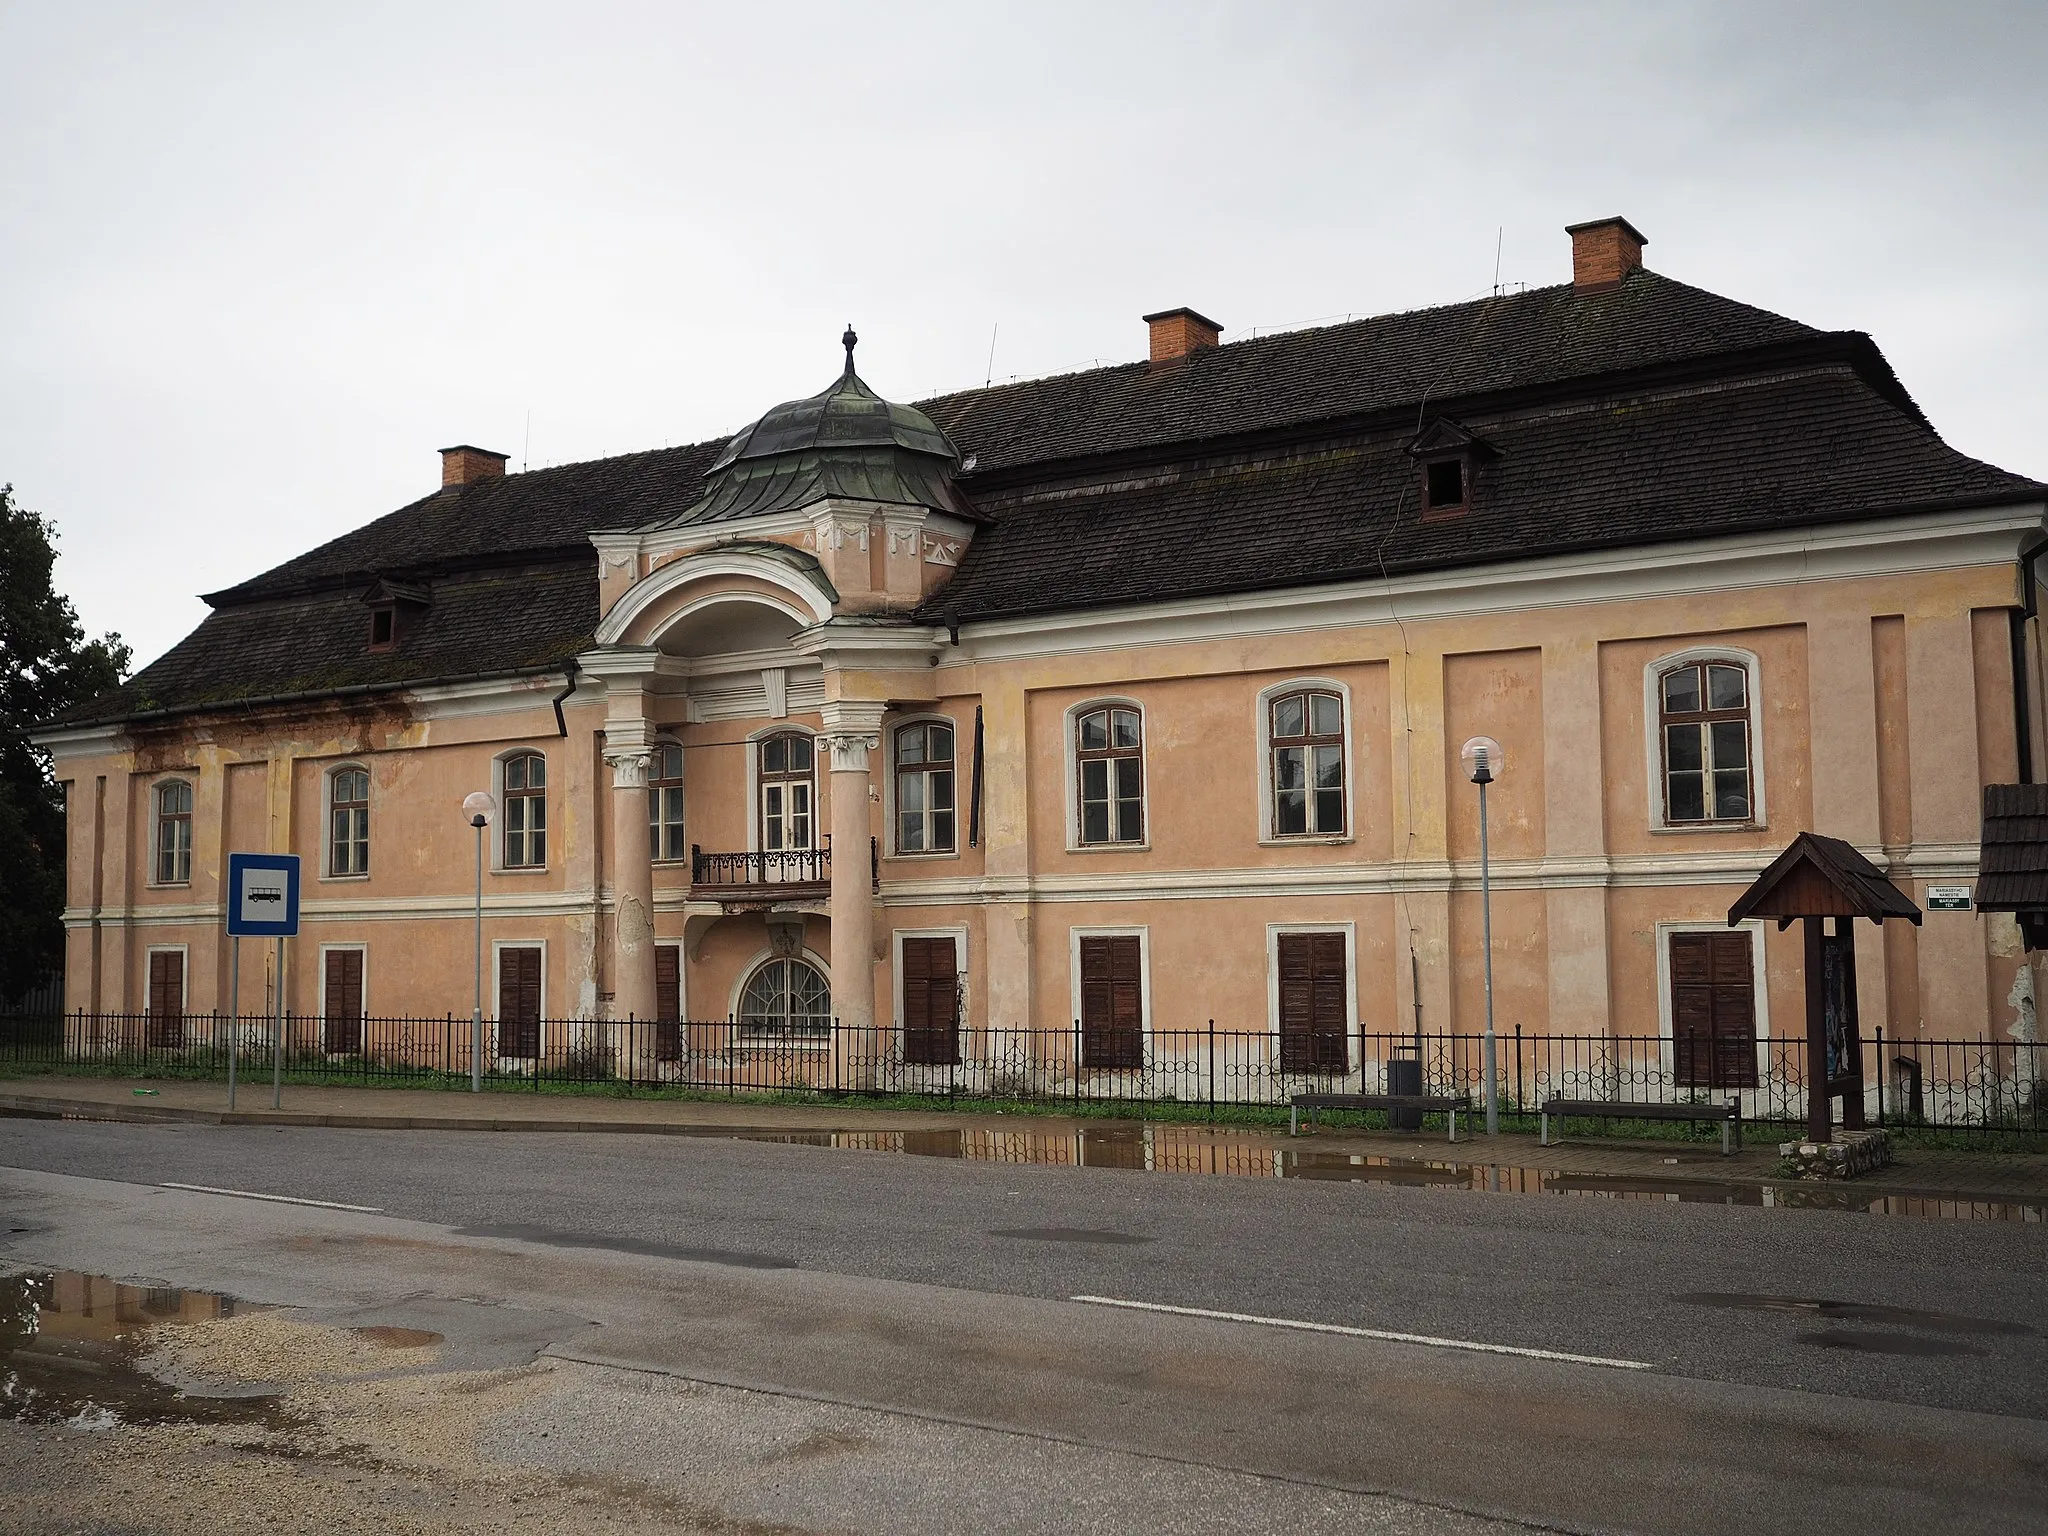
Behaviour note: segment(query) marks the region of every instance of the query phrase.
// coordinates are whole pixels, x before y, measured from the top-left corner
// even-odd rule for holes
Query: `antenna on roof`
[[[522,473],[526,472],[528,465],[528,452],[530,444],[531,411],[529,406],[526,413],[526,419],[522,445]]]
[[[992,385],[993,375],[993,364],[999,327],[999,320],[992,328],[990,348],[985,379],[985,387]]]
[[[1492,289],[1493,296],[1497,297],[1501,295],[1502,290],[1500,280],[1501,255],[1504,226],[1497,226],[1496,259]]]

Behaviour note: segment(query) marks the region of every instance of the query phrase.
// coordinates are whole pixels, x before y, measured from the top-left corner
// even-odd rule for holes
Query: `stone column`
[[[608,742],[603,755],[612,772],[611,829],[612,875],[615,915],[613,936],[612,1017],[651,1021],[658,1014],[647,781],[650,752],[642,742],[617,741],[617,724],[608,727]]]
[[[880,724],[885,705],[878,701],[828,701],[823,708],[823,735],[830,754],[831,802],[831,981],[834,1011],[843,1029],[853,1085],[863,1086],[878,1044],[874,1028],[874,898],[870,857],[870,753],[880,745]]]

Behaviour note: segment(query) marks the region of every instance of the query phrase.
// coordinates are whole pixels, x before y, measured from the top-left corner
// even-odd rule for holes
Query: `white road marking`
[[[363,1213],[381,1213],[383,1208],[225,1188],[169,1182],[159,1183],[160,1188],[244,1198],[267,1202],[282,1203]]]
[[[1091,1295],[1070,1296],[1073,1302],[1152,1312],[1474,1352],[1530,1358],[1626,1370],[1654,1369],[1654,1363],[1382,1330],[1337,1325],[1218,1310],[1178,1306]]]

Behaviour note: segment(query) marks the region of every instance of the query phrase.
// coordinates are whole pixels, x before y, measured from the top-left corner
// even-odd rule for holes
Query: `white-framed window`
[[[957,849],[956,728],[949,718],[931,717],[896,724],[891,733],[893,777],[891,811],[895,852],[899,855],[953,854]]]
[[[158,782],[153,788],[153,883],[160,885],[188,885],[191,877],[193,788],[189,779],[173,778]]]
[[[832,1006],[829,978],[821,961],[805,951],[795,955],[769,955],[759,961],[740,984],[734,1010],[739,1042],[748,1045],[829,1045],[831,1040]]]
[[[1073,1015],[1079,1030],[1082,1069],[1141,1068],[1147,1060],[1151,1030],[1151,989],[1149,983],[1149,929],[1145,927],[1087,927],[1070,928],[1070,969]]]
[[[1260,836],[1261,843],[1346,842],[1352,837],[1351,698],[1348,686],[1322,678],[1290,679],[1263,689],[1256,698],[1259,753]]]
[[[367,946],[361,943],[320,944],[321,1025],[324,1049],[328,1055],[359,1055],[364,1048],[367,990]]]
[[[808,850],[818,847],[815,786],[816,739],[806,731],[782,730],[758,738],[754,744],[756,791],[755,835],[759,852],[772,853]]]
[[[1134,700],[1103,698],[1071,707],[1066,716],[1070,849],[1141,849],[1148,846],[1147,836],[1144,708]]]
[[[506,869],[543,868],[547,861],[547,798],[546,759],[542,753],[528,749],[510,753],[501,760],[499,773],[501,784],[501,866]]]
[[[685,838],[683,768],[683,749],[675,741],[661,740],[653,744],[648,771],[650,831],[650,857],[657,862],[686,860],[689,852]]]
[[[544,939],[492,939],[492,1026],[496,1042],[495,1057],[507,1065],[537,1061],[543,1052],[547,990],[547,951]]]
[[[1657,922],[1655,942],[1662,1065],[1678,1089],[1708,1091],[1753,1089],[1770,1082],[1766,921],[1751,919],[1732,928],[1723,920]]]
[[[1269,1018],[1281,1071],[1291,1073],[1346,1074],[1356,1067],[1357,994],[1356,924],[1348,919],[1322,922],[1275,922],[1266,924]]]
[[[331,768],[325,776],[328,802],[326,876],[330,878],[360,877],[368,875],[370,774],[363,764],[348,763]]]
[[[961,1035],[967,1018],[968,930],[964,925],[893,930],[895,1015],[906,1066],[952,1066],[961,1063]]]
[[[1761,711],[1762,683],[1760,662],[1754,653],[1737,648],[1699,647],[1657,658],[1646,667],[1644,692],[1647,784],[1651,827],[1663,831],[1747,829],[1764,826]]]

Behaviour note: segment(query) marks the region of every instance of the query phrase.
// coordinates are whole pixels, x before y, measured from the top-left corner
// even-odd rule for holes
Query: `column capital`
[[[651,760],[651,751],[643,746],[620,745],[616,747],[607,746],[602,755],[604,760],[613,770],[613,788],[624,789],[646,788],[648,781],[648,771]]]
[[[822,706],[822,736],[831,752],[831,771],[867,773],[869,769],[868,753],[879,747],[881,721],[887,709],[886,702],[871,700],[828,700]]]

